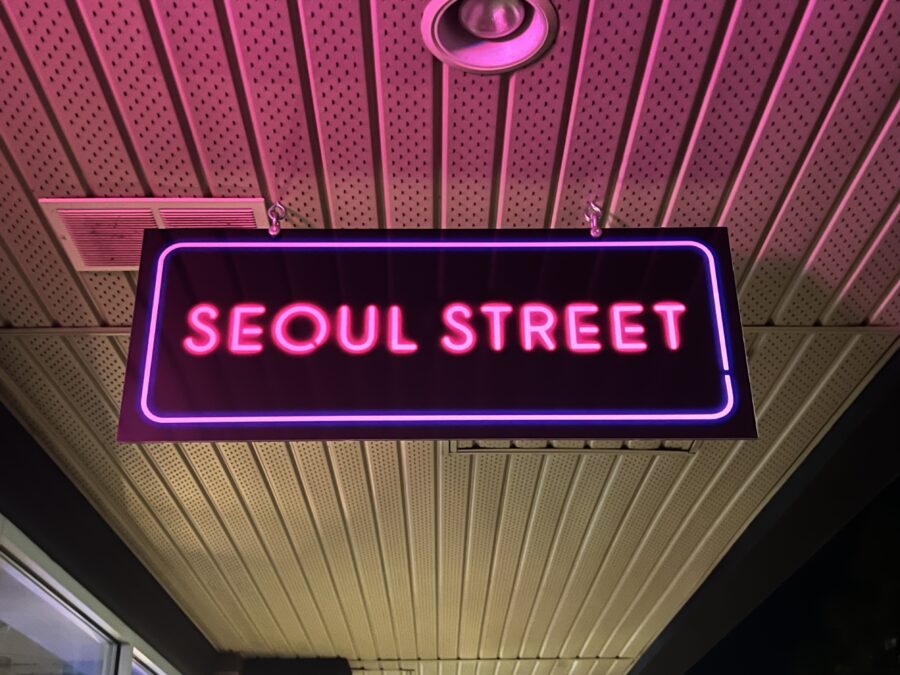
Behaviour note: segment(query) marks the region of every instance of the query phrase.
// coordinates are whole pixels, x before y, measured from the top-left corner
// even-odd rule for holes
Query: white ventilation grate
[[[84,267],[92,269],[121,266],[138,267],[143,230],[157,226],[151,209],[59,209],[58,214]]]
[[[266,228],[267,224],[264,200],[259,198],[211,199],[39,199],[41,207],[76,270],[85,272],[137,270],[144,230],[152,228],[185,228],[198,227],[221,228]]]

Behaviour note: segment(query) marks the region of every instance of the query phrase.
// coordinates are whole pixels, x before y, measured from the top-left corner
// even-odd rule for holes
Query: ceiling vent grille
[[[152,228],[268,228],[264,200],[260,198],[210,199],[194,199],[114,198],[110,199],[39,199],[42,208],[75,269],[79,271],[112,271],[137,270],[139,262],[143,231]]]

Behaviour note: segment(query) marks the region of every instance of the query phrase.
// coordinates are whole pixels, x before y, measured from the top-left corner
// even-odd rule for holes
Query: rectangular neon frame
[[[733,378],[725,331],[717,259],[713,251],[702,242],[685,239],[681,240],[631,241],[553,241],[531,242],[523,241],[501,242],[453,241],[419,242],[394,241],[376,242],[355,241],[339,242],[294,242],[290,241],[240,242],[176,242],[165,247],[158,255],[153,273],[153,294],[148,330],[149,337],[141,375],[140,404],[141,415],[151,423],[173,426],[263,424],[392,423],[581,422],[626,423],[713,423],[729,417],[736,407]],[[719,409],[711,411],[556,413],[410,413],[287,414],[271,415],[255,413],[163,416],[150,409],[149,390],[158,329],[159,306],[166,262],[174,252],[186,249],[213,250],[244,249],[358,249],[578,249],[582,248],[628,249],[633,248],[665,249],[690,248],[699,251],[705,261],[714,314],[724,402]]]

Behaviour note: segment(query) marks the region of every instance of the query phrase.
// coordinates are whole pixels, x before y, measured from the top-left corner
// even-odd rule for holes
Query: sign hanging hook
[[[590,235],[595,238],[600,238],[602,235],[601,221],[603,214],[603,209],[593,201],[589,201],[584,210],[583,214],[585,221],[589,223],[590,227]]]
[[[268,230],[269,234],[274,237],[280,234],[282,221],[286,220],[287,210],[283,204],[278,200],[271,205],[267,211],[267,213],[270,223]]]

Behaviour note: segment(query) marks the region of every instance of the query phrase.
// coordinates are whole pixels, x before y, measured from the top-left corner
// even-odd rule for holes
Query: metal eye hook
[[[583,214],[585,221],[590,224],[590,235],[595,238],[600,238],[602,235],[601,221],[603,214],[603,209],[591,200],[586,207]]]
[[[276,201],[271,205],[267,211],[267,213],[270,223],[268,230],[269,234],[274,237],[280,233],[281,229],[281,223],[286,219],[287,211],[285,207],[280,201]]]

